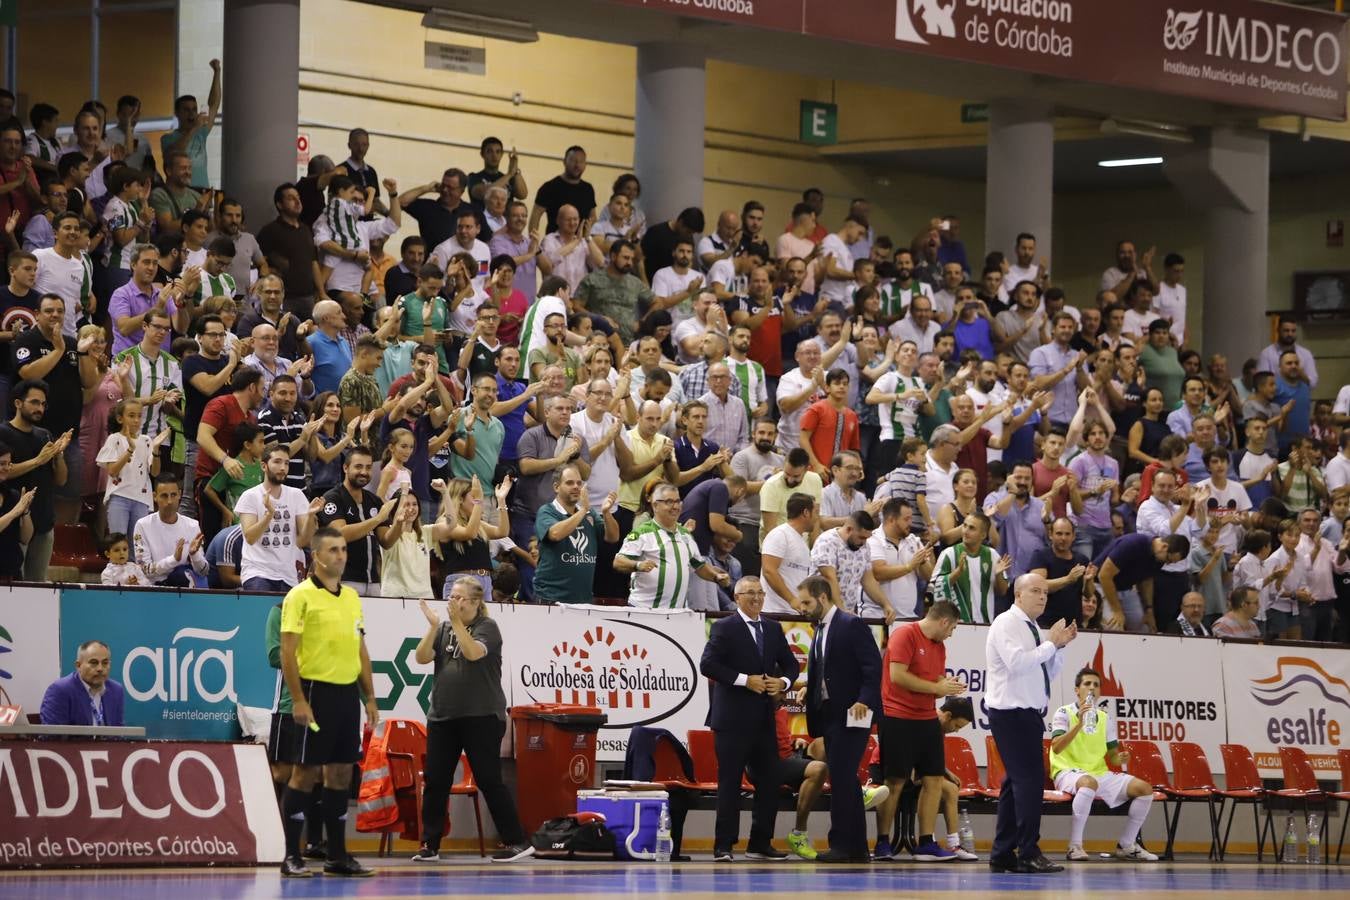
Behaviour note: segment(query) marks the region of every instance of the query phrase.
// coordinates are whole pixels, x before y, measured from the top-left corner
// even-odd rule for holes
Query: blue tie
[[[96,702],[91,696],[90,700],[91,706],[91,714],[92,724],[96,726],[103,726],[105,723],[103,712],[101,708],[101,704]]]
[[[1049,699],[1051,690],[1050,677],[1045,663],[1041,663],[1040,666],[1042,672],[1047,704]],[[1039,645],[1042,641],[1037,625],[1032,621],[1028,620],[1027,624],[1033,636],[1035,643],[1035,647],[1039,647]]]
[[[762,620],[754,620],[749,623],[762,661],[764,654],[763,624]]]

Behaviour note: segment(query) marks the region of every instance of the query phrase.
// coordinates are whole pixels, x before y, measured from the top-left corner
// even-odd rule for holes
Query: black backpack
[[[531,841],[537,858],[561,860],[614,859],[616,843],[614,834],[604,823],[604,817],[595,813],[578,813],[547,820],[532,837]]]

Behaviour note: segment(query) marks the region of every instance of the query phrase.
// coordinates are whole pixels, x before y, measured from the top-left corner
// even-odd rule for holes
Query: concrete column
[[[248,216],[248,228],[255,231],[275,216],[272,196],[276,185],[294,180],[298,118],[299,26],[300,0],[229,0],[224,14],[222,180],[224,190],[241,201]]]
[[[1049,258],[1053,269],[1052,230],[1054,145],[1053,116],[1049,105],[1032,100],[1002,99],[991,102],[987,154],[985,252],[1002,251],[1010,260],[1014,260],[1015,236],[1022,231],[1034,234],[1037,240],[1037,258]]]
[[[1266,133],[1225,127],[1215,128],[1197,144],[1169,154],[1165,171],[1191,207],[1204,211],[1206,226],[1201,293],[1203,354],[1224,353],[1238,367],[1254,345],[1251,334],[1256,327],[1264,337],[1267,302],[1269,202],[1269,141]],[[1189,302],[1194,304],[1197,286],[1192,282]]]
[[[705,100],[705,56],[698,48],[677,44],[658,43],[637,45],[637,73],[634,166],[643,188],[642,202],[649,224],[671,219],[684,208],[703,205]]]

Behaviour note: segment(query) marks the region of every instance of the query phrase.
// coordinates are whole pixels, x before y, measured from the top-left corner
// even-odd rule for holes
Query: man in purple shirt
[[[528,304],[532,304],[536,296],[536,260],[541,246],[537,236],[527,233],[528,207],[523,202],[515,201],[508,205],[506,212],[507,225],[492,236],[489,246],[492,257],[505,254],[511,256],[515,262],[514,288],[524,296]]]
[[[187,309],[180,310],[174,301],[181,298],[184,288],[181,282],[157,287],[153,281],[159,266],[159,252],[153,244],[140,244],[132,250],[132,279],[113,292],[109,300],[109,314],[113,327],[112,356],[140,343],[143,335],[143,316],[149,310],[156,307],[168,313],[175,333],[185,333],[188,326]],[[166,331],[162,349],[167,353],[170,349],[173,335]]]

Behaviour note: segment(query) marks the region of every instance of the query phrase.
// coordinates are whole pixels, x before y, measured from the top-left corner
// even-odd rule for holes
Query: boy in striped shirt
[[[107,183],[110,196],[102,217],[109,236],[106,259],[110,274],[109,289],[115,289],[130,280],[133,247],[138,243],[148,239],[150,221],[146,214],[148,207],[143,204],[148,177],[143,173],[123,165],[107,175]]]
[[[321,262],[321,279],[329,292],[361,294],[364,273],[370,263],[370,242],[373,237],[394,235],[401,226],[401,209],[395,180],[385,178],[382,182],[390,197],[388,217],[377,217],[369,221],[362,221],[362,217],[371,213],[375,196],[375,187],[367,188],[363,198],[361,188],[352,179],[345,176],[338,176],[329,181],[329,198],[324,210],[313,226],[315,244],[323,254]]]
[[[199,305],[209,298],[216,297],[234,298],[237,292],[237,283],[229,271],[236,252],[234,242],[228,237],[217,237],[207,246],[205,260],[202,266],[200,284],[197,294],[192,299],[193,305]]]
[[[43,177],[57,174],[57,162],[64,151],[56,134],[60,110],[47,103],[37,103],[30,109],[30,119],[33,129],[25,140],[24,155],[32,161],[33,168]]]
[[[621,574],[631,574],[629,605],[642,608],[686,608],[690,579],[695,576],[729,589],[731,576],[702,559],[688,525],[680,526],[678,519],[681,509],[680,489],[668,482],[660,482],[650,492],[653,517],[629,533],[614,560],[614,569]]]

